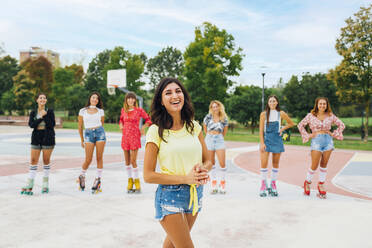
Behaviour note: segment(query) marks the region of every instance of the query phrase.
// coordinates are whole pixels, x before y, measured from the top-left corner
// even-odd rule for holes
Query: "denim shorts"
[[[155,212],[156,210],[155,218],[160,221],[167,215],[181,213],[192,213],[193,205],[189,210],[190,194],[190,185],[185,184],[175,185],[162,185],[160,184],[157,189],[155,195]],[[198,212],[200,212],[202,207],[203,186],[201,185],[197,187],[198,203],[199,207]]]
[[[205,139],[206,145],[208,150],[212,151],[225,149],[225,147],[224,136],[221,134],[215,135],[207,134]]]
[[[322,152],[335,149],[334,148],[333,140],[332,137],[328,134],[318,134],[316,137],[311,140],[311,150],[321,151]]]
[[[84,135],[85,141],[86,142],[91,143],[95,143],[99,141],[106,141],[106,138],[104,129],[101,125],[101,127],[94,129],[85,129]]]

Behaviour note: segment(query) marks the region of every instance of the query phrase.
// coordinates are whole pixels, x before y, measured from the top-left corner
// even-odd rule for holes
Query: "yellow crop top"
[[[185,124],[182,129],[175,131],[166,128],[163,133],[163,137],[168,142],[164,142],[158,135],[158,126],[153,123],[148,130],[146,136],[146,144],[150,142],[156,144],[159,149],[158,154],[158,160],[161,173],[171,175],[187,175],[196,164],[202,164],[202,147],[198,137],[201,131],[201,126],[195,121],[193,120],[194,128],[193,134],[188,133]],[[189,209],[193,204],[193,215],[195,215],[199,207],[198,205],[197,192],[194,184],[190,186],[190,200]]]

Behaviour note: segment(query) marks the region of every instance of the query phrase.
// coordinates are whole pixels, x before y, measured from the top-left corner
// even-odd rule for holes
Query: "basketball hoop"
[[[108,86],[107,89],[109,95],[115,95],[116,91],[115,90],[116,87],[114,86]]]

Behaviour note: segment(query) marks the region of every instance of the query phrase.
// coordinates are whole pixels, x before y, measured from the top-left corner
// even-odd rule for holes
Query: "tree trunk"
[[[364,129],[365,131],[364,142],[368,142],[368,122],[369,118],[370,106],[370,99],[369,99],[366,104],[365,113],[366,113],[365,115],[366,119],[365,117]]]

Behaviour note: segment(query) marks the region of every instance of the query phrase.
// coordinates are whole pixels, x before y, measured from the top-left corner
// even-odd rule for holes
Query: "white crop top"
[[[269,118],[269,122],[273,122],[281,120],[280,119],[280,115],[277,110],[270,110]]]
[[[97,108],[98,112],[94,114],[89,114],[87,111],[89,107],[87,107],[80,109],[79,114],[79,116],[83,116],[84,126],[86,128],[91,128],[98,127],[102,126],[101,117],[104,116],[104,110]]]

